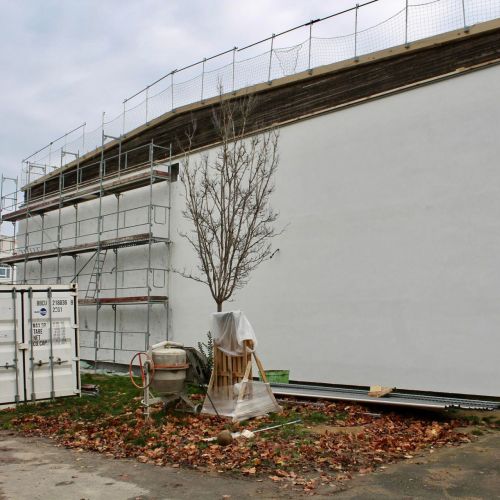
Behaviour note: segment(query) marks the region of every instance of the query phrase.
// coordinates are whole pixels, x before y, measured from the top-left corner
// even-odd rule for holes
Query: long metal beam
[[[386,396],[381,398],[370,397],[367,390],[359,389],[309,385],[297,384],[285,384],[271,383],[273,393],[277,395],[325,399],[332,400],[352,401],[364,403],[390,405],[432,409],[460,408],[464,409],[487,410],[491,410],[500,409],[500,401],[492,399],[488,400],[473,399],[448,396],[439,396],[423,394],[413,394],[398,392],[393,392]]]

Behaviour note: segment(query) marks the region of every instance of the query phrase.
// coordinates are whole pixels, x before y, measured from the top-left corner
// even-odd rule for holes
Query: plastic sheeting
[[[211,332],[214,339],[214,343],[221,351],[230,356],[241,356],[245,354],[245,348],[244,341],[249,340],[253,341],[253,348],[257,347],[257,342],[254,331],[250,323],[242,311],[233,311],[231,312],[221,312],[212,314],[212,325]]]
[[[219,415],[231,418],[234,421],[240,421],[272,412],[280,412],[281,408],[277,403],[271,389],[270,384],[251,380],[242,380],[241,382],[232,386],[225,386],[209,389],[208,396],[204,402],[202,413],[213,415]],[[238,397],[241,389],[242,396]]]
[[[252,358],[258,359],[255,350],[257,343],[254,331],[249,321],[241,311],[228,312],[212,314],[212,333],[214,340],[214,369],[202,410],[203,413],[228,417],[235,421],[239,421],[273,412],[280,412],[281,408],[277,403],[272,392],[270,384],[251,380],[243,377],[250,373]],[[221,382],[221,378],[229,381],[233,380],[233,385]],[[233,360],[238,368],[232,372]],[[251,351],[252,355],[249,360],[248,355]],[[240,357],[242,362],[237,359],[231,359]],[[249,343],[253,349],[249,349]],[[243,374],[244,369],[248,370]]]

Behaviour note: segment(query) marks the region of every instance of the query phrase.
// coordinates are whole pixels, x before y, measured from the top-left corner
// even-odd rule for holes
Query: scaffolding
[[[172,165],[172,148],[152,143],[123,151],[121,138],[109,137],[103,131],[101,152],[98,161],[81,165],[79,152],[61,151],[60,166],[25,163],[26,185],[18,192],[17,178],[11,191],[8,186],[14,180],[1,176],[0,224],[12,223],[15,237],[13,254],[0,258],[0,264],[18,268],[18,283],[79,283],[82,357],[95,363],[125,363],[132,352],[149,348],[154,315],[155,340],[169,339],[169,320],[168,296],[170,261],[170,216],[171,182],[177,178],[178,164]],[[117,155],[105,157],[105,141],[114,138],[119,144]],[[65,155],[73,155],[75,168],[70,171],[62,169]],[[122,325],[132,323],[140,315],[142,328],[127,330]],[[133,309],[132,320],[119,322],[125,308]],[[148,158],[139,162],[128,160],[132,157]],[[132,336],[135,342],[126,342]]]
[[[0,182],[0,261],[2,257],[10,256],[14,251],[15,226],[11,235],[4,232],[3,214],[7,208],[11,206],[17,204],[18,186],[18,177],[8,177],[1,173]],[[0,263],[0,282],[9,282],[14,283],[15,277],[15,267]]]

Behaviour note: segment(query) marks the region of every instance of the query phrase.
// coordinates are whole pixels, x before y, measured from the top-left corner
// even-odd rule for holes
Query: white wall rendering
[[[290,369],[291,380],[367,386],[377,384],[405,389],[500,396],[500,178],[498,137],[500,66],[494,66],[281,127],[280,164],[273,204],[281,213],[280,223],[287,231],[274,241],[279,252],[255,272],[250,282],[224,309],[243,309],[255,328],[264,365],[269,369]],[[192,345],[205,338],[211,312],[215,310],[208,288],[170,272],[169,299],[169,338]],[[197,263],[192,250],[178,233],[189,229],[182,217],[183,193],[181,182],[172,183],[171,236],[171,262],[173,269],[193,269]],[[166,328],[164,319],[152,321],[152,342],[165,337]],[[145,267],[140,249],[129,249],[126,265]],[[141,190],[122,197],[123,208],[141,205]],[[142,320],[130,308],[119,321],[124,329]],[[80,214],[95,212],[96,202],[80,204]],[[162,187],[155,186],[155,203],[162,204]],[[81,322],[91,322],[90,312],[81,312]],[[74,265],[68,258],[66,272],[69,276]],[[35,280],[37,263],[28,265]],[[164,254],[154,256],[165,264],[165,247],[161,247]],[[122,352],[120,359],[126,363],[131,354]]]
[[[288,228],[275,243],[280,250],[273,259],[260,267],[246,288],[225,309],[243,309],[255,328],[264,365],[270,369],[290,369],[291,380],[360,385],[380,384],[408,389],[500,396],[500,180],[498,135],[500,67],[496,66],[283,127],[280,138],[280,164],[274,205],[281,213],[280,223]],[[209,313],[215,309],[207,288],[174,275],[172,279],[170,304],[173,315],[173,338],[194,345],[207,330]],[[192,253],[185,241],[175,237],[172,266],[179,268],[194,266]],[[185,230],[185,223],[180,216],[182,188],[177,184],[171,227]]]

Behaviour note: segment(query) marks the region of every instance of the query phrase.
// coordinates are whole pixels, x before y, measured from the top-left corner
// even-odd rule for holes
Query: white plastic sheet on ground
[[[238,384],[209,389],[208,395],[211,396],[206,398],[203,406],[202,413],[224,416],[230,418],[234,421],[240,421],[272,412],[280,412],[281,408],[276,401],[269,384],[262,382],[250,380],[243,380]],[[238,398],[240,386],[243,386],[242,397]]]
[[[212,314],[212,325],[211,332],[214,339],[214,343],[221,351],[230,356],[240,356],[245,354],[245,350],[244,341],[249,340],[253,341],[253,348],[256,349],[257,343],[254,331],[250,323],[242,311],[233,311],[231,312],[221,312]]]

